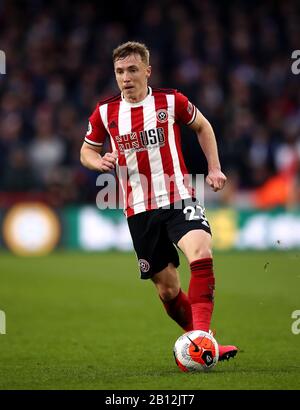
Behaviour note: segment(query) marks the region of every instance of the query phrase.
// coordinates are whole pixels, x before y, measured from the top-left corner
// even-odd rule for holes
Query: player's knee
[[[165,286],[167,287],[161,287],[159,290],[159,294],[161,299],[165,302],[167,302],[173,299],[177,296],[179,292],[179,288],[177,287],[171,287]]]
[[[211,258],[213,257],[211,248],[199,246],[200,247],[197,247],[191,252],[189,260],[190,263],[196,260],[201,259],[207,258]]]

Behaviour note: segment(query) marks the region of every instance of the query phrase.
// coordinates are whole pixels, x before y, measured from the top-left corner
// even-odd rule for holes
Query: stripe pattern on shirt
[[[99,106],[99,112],[102,122],[110,137],[112,149],[118,151],[117,173],[122,190],[124,201],[124,210],[127,217],[149,210],[168,205],[182,199],[190,198],[191,194],[184,180],[187,171],[183,157],[180,140],[180,131],[176,114],[176,96],[174,92],[152,92],[149,86],[150,91],[146,98],[140,103],[130,104],[122,98]],[[184,118],[186,124],[193,122],[196,114],[196,108],[192,105],[191,114]]]

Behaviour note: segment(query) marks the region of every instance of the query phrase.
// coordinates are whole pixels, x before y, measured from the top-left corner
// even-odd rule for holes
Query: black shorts
[[[167,267],[168,263],[173,263],[175,267],[179,267],[179,258],[177,250],[175,246],[186,233],[192,230],[201,229],[211,234],[210,226],[204,214],[204,210],[196,200],[188,199],[160,208],[140,213],[128,218],[128,223],[135,251],[137,255],[141,275],[141,279],[149,279],[156,273]]]

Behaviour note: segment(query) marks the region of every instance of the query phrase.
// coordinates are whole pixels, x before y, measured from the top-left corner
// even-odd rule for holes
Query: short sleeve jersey
[[[118,150],[118,157],[116,170],[123,196],[125,214],[129,217],[138,213],[164,206],[179,200],[191,197],[191,192],[186,181],[187,171],[182,152],[181,145],[180,124],[191,125],[195,119],[197,110],[187,97],[173,89],[153,89],[148,86],[148,94],[143,101],[136,103],[128,103],[121,94],[98,103],[89,120],[88,130],[84,140],[89,144],[101,147],[107,138],[109,138],[112,150]]]

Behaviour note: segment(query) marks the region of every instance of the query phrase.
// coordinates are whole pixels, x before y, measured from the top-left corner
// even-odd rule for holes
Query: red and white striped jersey
[[[109,137],[112,150],[118,150],[118,158],[116,170],[123,195],[125,214],[129,217],[138,213],[168,205],[176,201],[191,197],[191,192],[184,177],[188,172],[182,155],[179,123],[190,125],[195,119],[197,110],[187,97],[173,89],[152,89],[148,86],[148,94],[143,101],[136,103],[128,103],[121,94],[98,103],[95,110],[89,119],[89,127],[84,141],[97,147],[103,145],[105,138]]]

